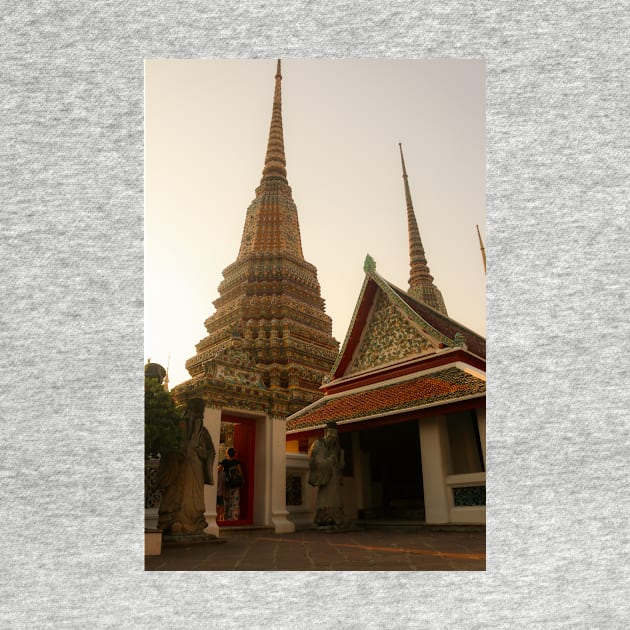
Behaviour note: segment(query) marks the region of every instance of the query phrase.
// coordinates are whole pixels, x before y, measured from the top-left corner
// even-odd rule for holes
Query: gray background
[[[628,385],[628,266],[627,242],[629,115],[628,2],[479,3],[403,2],[166,2],[151,4],[131,2],[3,2],[1,27],[0,122],[2,358],[0,411],[4,427],[0,463],[3,544],[0,548],[0,626],[16,627],[316,627],[325,620],[340,628],[626,627],[628,615],[628,497],[626,476]],[[487,60],[489,389],[488,398],[488,567],[486,573],[152,573],[143,571],[142,469],[143,261],[143,59],[205,57],[483,57]]]

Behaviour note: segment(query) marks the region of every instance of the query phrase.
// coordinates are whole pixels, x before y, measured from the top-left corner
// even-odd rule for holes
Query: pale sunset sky
[[[485,278],[476,224],[485,243],[485,63],[481,60],[370,60],[282,59],[282,109],[288,181],[298,209],[304,258],[315,266],[335,338],[342,344],[364,279],[363,262],[368,252],[375,260],[378,274],[402,289],[408,289],[409,263],[406,207],[398,142],[402,143],[413,203],[430,271],[445,300],[450,317],[485,336]],[[247,207],[261,178],[271,117],[276,59],[258,60],[146,60],[145,69],[145,358],[168,367],[171,387],[190,378],[184,362],[195,354],[195,345],[207,335],[202,322],[213,313],[223,269],[237,259]]]

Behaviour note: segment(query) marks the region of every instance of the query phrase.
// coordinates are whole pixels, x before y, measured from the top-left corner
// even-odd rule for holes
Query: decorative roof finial
[[[376,268],[376,264],[373,258],[368,254],[367,253],[364,263],[364,272],[366,273],[370,273],[375,272]]]
[[[466,341],[465,337],[462,333],[458,331],[454,336],[453,338],[453,342],[455,347],[462,347],[463,349],[467,349]]]
[[[477,232],[479,240],[482,257],[484,269],[484,273],[486,273],[486,259],[485,250],[482,239],[480,233],[478,225],[476,225]]]
[[[402,165],[408,223],[410,263],[409,294],[441,312],[447,315],[447,311],[441,293],[433,283],[433,277],[430,273],[420,235],[413,207],[401,142],[399,147]]]

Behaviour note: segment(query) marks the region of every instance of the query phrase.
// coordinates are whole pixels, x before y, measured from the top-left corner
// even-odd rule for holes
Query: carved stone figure
[[[313,443],[309,455],[309,476],[308,481],[310,485],[318,487],[315,521],[318,526],[331,526],[342,527],[344,520],[342,493],[344,458],[343,450],[339,446],[337,424],[333,422],[327,424],[323,437]]]
[[[215,450],[210,434],[203,425],[205,402],[198,398],[194,398],[189,401],[186,413],[186,421],[183,426],[184,436],[181,452],[163,456],[158,471],[158,483],[164,490],[159,512],[158,526],[165,534],[178,535],[199,534],[209,525],[204,517],[205,508],[204,497],[204,484],[214,485],[213,475],[215,455]]]

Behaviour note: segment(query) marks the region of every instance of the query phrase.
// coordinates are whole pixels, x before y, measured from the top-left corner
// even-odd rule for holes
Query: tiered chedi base
[[[235,339],[240,340],[239,347],[250,356],[257,369],[262,373],[263,384],[269,388],[291,390],[292,407],[296,410],[320,397],[319,387],[337,356],[338,344],[332,336],[332,322],[324,312],[324,302],[320,295],[315,268],[304,260],[285,256],[250,255],[244,260],[236,262],[224,271],[224,280],[219,289],[222,296],[215,301],[216,313],[206,320],[207,337],[196,345],[197,355],[187,361],[186,366],[194,380],[208,374],[208,362],[232,346]]]

